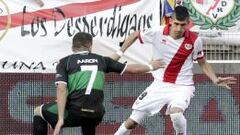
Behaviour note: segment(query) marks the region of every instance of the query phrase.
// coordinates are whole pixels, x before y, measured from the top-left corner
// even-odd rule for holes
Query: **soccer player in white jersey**
[[[196,33],[189,31],[187,28],[189,21],[189,15],[187,9],[182,6],[177,6],[175,9],[170,21],[170,24],[166,26],[160,26],[159,28],[155,28],[151,30],[139,31],[132,33],[121,47],[125,49],[129,47],[135,40],[139,39],[140,43],[147,44],[151,44],[153,48],[153,59],[162,59],[166,63],[165,67],[152,72],[154,79],[152,83],[136,100],[132,107],[133,111],[130,117],[120,126],[115,135],[129,135],[132,129],[136,127],[145,118],[153,115],[159,112],[164,105],[167,105],[166,115],[170,115],[170,117],[177,135],[186,135],[187,122],[183,114],[185,110],[188,106],[195,90],[193,79],[193,74],[192,70],[193,66],[193,61],[196,60],[199,64],[203,71],[216,85],[223,86],[229,89],[229,84],[234,84],[237,80],[233,77],[226,77],[224,78],[216,76],[213,70],[204,57],[202,42]]]

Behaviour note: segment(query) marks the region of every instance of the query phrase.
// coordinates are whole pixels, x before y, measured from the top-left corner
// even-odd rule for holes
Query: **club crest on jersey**
[[[189,50],[193,48],[193,45],[191,44],[185,44],[185,49]]]

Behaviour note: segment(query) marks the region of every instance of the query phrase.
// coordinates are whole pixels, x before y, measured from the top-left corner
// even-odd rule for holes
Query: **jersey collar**
[[[163,35],[169,35],[170,34],[170,30],[171,24],[169,24],[165,26],[163,31]],[[189,30],[185,30],[183,34],[183,35],[185,38],[189,37]]]
[[[90,52],[88,51],[81,51],[77,52],[74,52],[74,54],[85,54]]]

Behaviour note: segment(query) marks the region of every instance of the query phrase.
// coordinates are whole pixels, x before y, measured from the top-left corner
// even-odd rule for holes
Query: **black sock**
[[[33,135],[47,135],[48,126],[47,128],[47,122],[39,116],[34,116],[33,119]]]

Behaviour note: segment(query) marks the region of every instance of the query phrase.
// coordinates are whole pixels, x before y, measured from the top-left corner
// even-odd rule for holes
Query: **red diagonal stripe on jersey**
[[[93,13],[97,12],[102,11],[113,8],[115,6],[122,6],[132,4],[137,2],[141,0],[102,0],[101,1],[82,3],[75,3],[49,9],[45,9],[32,12],[27,12],[24,14],[24,18],[27,20],[24,20],[24,25],[31,24],[33,19],[36,17],[45,18],[46,18],[46,21],[50,21],[54,19],[52,15],[53,11],[57,8],[61,9],[64,13],[65,14],[65,18],[58,18],[58,20],[61,20],[73,17],[77,17]],[[21,26],[23,21],[22,18],[23,18],[23,14],[22,12],[20,13],[11,14],[12,24],[11,23],[11,28],[19,26]],[[7,16],[0,16],[0,30],[4,29],[6,26],[6,24]]]
[[[185,37],[185,38],[183,42],[179,48],[177,52],[167,67],[165,71],[163,81],[166,82],[175,83],[175,82],[180,71],[182,67],[185,62],[185,61],[191,53],[194,47],[194,43],[197,37],[195,34],[191,33],[191,35],[189,32],[189,37]],[[193,47],[189,50],[188,51],[185,47],[185,44],[192,44]]]

